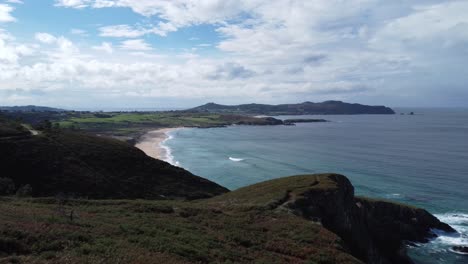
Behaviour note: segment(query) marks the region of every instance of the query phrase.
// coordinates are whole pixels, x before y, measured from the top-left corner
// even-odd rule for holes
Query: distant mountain
[[[15,112],[60,112],[65,111],[67,110],[49,107],[39,106],[32,105],[29,105],[27,106],[0,106],[0,111]]]
[[[34,135],[21,126],[0,117],[0,156],[1,178],[8,178],[12,180],[16,189],[29,184],[32,188],[32,195],[42,197],[56,195],[60,193],[74,195],[78,197],[100,198],[133,199],[137,198],[156,199],[174,198],[179,199],[190,199],[210,197],[229,191],[217,184],[197,176],[181,168],[173,166],[168,163],[148,157],[140,150],[126,143],[112,139],[87,135],[75,132],[55,131],[44,131],[38,135]]]
[[[198,112],[223,113],[248,114],[251,115],[294,115],[327,114],[340,114],[344,115],[359,114],[396,114],[391,108],[383,106],[373,106],[347,103],[340,101],[326,101],[319,103],[307,102],[296,104],[282,104],[278,105],[256,104],[230,105],[222,105],[214,103],[210,103],[187,110],[187,111]]]

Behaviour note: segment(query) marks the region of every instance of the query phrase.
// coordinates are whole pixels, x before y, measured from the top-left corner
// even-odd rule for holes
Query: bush
[[[0,178],[0,196],[5,195],[10,195],[14,193],[15,189],[15,185],[11,178]]]
[[[31,185],[27,184],[21,187],[17,190],[16,195],[20,197],[28,197],[32,196],[32,189]]]

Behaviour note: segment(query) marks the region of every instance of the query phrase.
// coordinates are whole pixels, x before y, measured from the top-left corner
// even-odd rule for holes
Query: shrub
[[[32,189],[31,185],[27,184],[21,187],[17,190],[16,195],[20,197],[28,197],[32,196]]]
[[[11,178],[0,178],[0,196],[5,195],[10,195],[14,193],[15,189],[15,185]]]

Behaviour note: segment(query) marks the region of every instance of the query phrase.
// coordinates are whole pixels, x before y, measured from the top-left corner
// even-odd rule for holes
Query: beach
[[[161,144],[169,137],[167,133],[174,130],[178,129],[180,128],[163,128],[147,132],[146,134],[142,136],[138,143],[134,146],[146,153],[149,156],[154,158],[167,161],[167,150]]]

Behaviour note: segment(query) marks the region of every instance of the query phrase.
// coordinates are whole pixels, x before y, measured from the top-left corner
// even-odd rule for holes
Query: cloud
[[[94,46],[92,47],[94,50],[103,51],[107,53],[112,54],[114,51],[111,43],[107,42],[103,42],[102,44],[98,46]]]
[[[73,44],[73,42],[66,38],[62,36],[57,37],[48,33],[40,32],[39,32],[35,34],[35,39],[39,41],[40,43],[49,45],[53,45],[56,49],[52,52],[48,52],[50,56],[57,57],[61,58],[68,57],[71,55],[75,55],[79,53],[79,49]]]
[[[21,0],[6,0],[7,3],[19,4],[23,4],[24,2]]]
[[[107,26],[99,28],[100,34],[100,36],[105,37],[114,37],[133,38],[140,37],[146,34],[147,32],[146,30],[142,29],[136,29],[128,25],[114,25],[112,26]]]
[[[73,0],[56,1],[56,6],[80,9],[93,8],[128,8],[140,15],[140,20],[119,25],[102,25],[97,29],[101,38],[121,38],[113,45],[106,39],[99,38],[89,46],[84,40],[76,44],[64,37],[47,33],[35,34],[40,50],[27,43],[18,43],[10,33],[0,31],[0,87],[21,88],[27,91],[28,87],[64,92],[69,90],[93,95],[110,94],[123,100],[165,97],[196,98],[233,98],[240,101],[253,97],[265,102],[336,99],[352,99],[370,103],[377,98],[389,103],[398,103],[407,97],[448,98],[450,94],[468,98],[466,87],[468,71],[464,66],[468,58],[467,18],[468,8],[466,1],[446,0],[443,4],[434,0],[405,1],[365,0],[327,0],[305,1],[277,0],[214,0],[206,1],[184,0]],[[175,49],[165,54],[152,48],[150,41],[156,39],[152,35],[165,36],[182,28],[190,28],[183,35],[184,39],[199,40],[188,45],[195,47],[179,52]],[[210,25],[216,35],[216,42],[197,31],[198,25]],[[195,49],[209,45],[218,50],[212,55]]]
[[[100,36],[105,37],[131,38],[140,37],[147,34],[153,34],[161,36],[166,36],[170,32],[178,30],[170,23],[158,22],[157,26],[151,25],[141,26],[135,27],[128,25],[122,24],[124,25],[114,25],[101,27],[99,28]]]
[[[11,11],[12,13],[14,9],[12,6],[5,4],[0,4],[0,23],[3,22],[13,22],[17,20],[11,15]]]
[[[234,63],[225,63],[225,64],[217,66],[215,70],[207,75],[208,78],[213,80],[226,79],[224,80],[242,79],[246,79],[251,77],[255,75],[255,73],[251,70],[246,69],[244,66]]]
[[[468,10],[468,2],[464,1],[458,1],[434,5],[424,6],[415,8],[413,13],[388,22],[374,35],[370,41],[373,48],[380,49],[407,49],[416,48],[416,49],[432,47],[438,49],[451,48],[460,43],[468,43],[468,16],[465,15]]]
[[[61,7],[67,7],[81,9],[87,7],[90,2],[93,2],[90,0],[56,0],[56,1],[55,5]]]
[[[147,43],[142,39],[134,39],[130,40],[126,40],[121,42],[120,48],[125,50],[138,51],[147,51],[152,50],[152,49],[151,45]]]
[[[58,40],[57,39],[57,38],[52,35],[48,33],[44,33],[40,32],[35,34],[35,38],[39,41],[46,44],[51,44]]]

